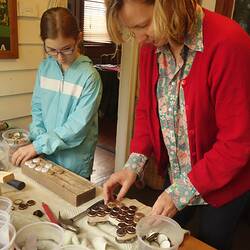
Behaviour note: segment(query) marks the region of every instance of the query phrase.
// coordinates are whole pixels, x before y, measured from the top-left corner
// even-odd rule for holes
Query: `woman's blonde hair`
[[[196,21],[196,8],[197,0],[132,0],[135,1],[140,1],[145,4],[154,5],[153,20],[153,24],[154,30],[155,40],[170,40],[175,42],[179,44],[182,44],[186,35],[192,32],[193,27]],[[111,40],[117,44],[124,42],[124,28],[121,24],[118,16],[120,11],[123,6],[124,2],[129,0],[105,0],[106,8],[106,15],[107,29],[110,36]]]

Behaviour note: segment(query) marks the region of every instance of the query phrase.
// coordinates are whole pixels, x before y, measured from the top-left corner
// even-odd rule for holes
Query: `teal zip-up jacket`
[[[46,158],[84,177],[89,177],[92,172],[94,153],[98,136],[98,110],[101,98],[102,90],[101,80],[99,74],[93,66],[91,61],[87,56],[80,55],[63,74],[56,60],[51,57],[49,57],[42,62],[38,70],[35,86],[32,99],[32,122],[30,126],[30,137],[35,149],[38,154],[45,154]]]

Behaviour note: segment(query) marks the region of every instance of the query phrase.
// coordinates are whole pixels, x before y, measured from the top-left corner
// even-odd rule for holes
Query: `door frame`
[[[216,12],[220,13],[221,14],[230,18],[232,18],[233,13],[234,9],[235,0],[216,0],[215,11]]]

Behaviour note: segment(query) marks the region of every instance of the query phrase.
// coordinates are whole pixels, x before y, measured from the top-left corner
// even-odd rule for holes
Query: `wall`
[[[44,55],[43,52],[42,43],[39,36],[39,30],[40,16],[47,8],[57,6],[66,6],[67,2],[66,0],[59,1],[43,0],[44,1],[36,0],[17,0],[18,20],[18,39],[19,59],[0,59],[0,120],[7,120],[7,122],[14,126],[27,127],[31,119],[30,112],[31,114],[31,99],[35,78],[36,71],[40,62]]]
[[[214,11],[215,10],[216,0],[202,0],[201,2],[202,6],[212,11]]]

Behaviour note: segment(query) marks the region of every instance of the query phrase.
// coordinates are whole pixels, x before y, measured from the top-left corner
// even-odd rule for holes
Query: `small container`
[[[7,171],[9,169],[8,154],[9,153],[8,150],[8,146],[7,144],[0,141],[0,171]]]
[[[10,161],[13,154],[17,149],[30,143],[28,131],[27,131],[23,129],[10,129],[2,133],[2,135],[3,141],[8,145],[9,149],[9,159]]]
[[[184,238],[184,231],[177,222],[176,222],[172,219],[168,217],[159,215],[153,215],[151,216],[147,216],[142,218],[138,223],[136,227],[136,232],[138,239],[138,250],[161,250],[159,249],[168,250],[178,250],[179,245],[181,244]],[[153,233],[159,233],[163,235],[167,236],[171,243],[171,247],[165,248],[159,246],[159,247],[155,244],[150,245],[148,241],[144,240],[145,236],[151,235]]]
[[[0,211],[0,221],[7,222],[5,223],[10,223],[10,214],[8,212],[1,210]]]
[[[0,196],[0,210],[7,212],[9,215],[11,212],[11,208],[13,204],[12,200],[9,199],[9,198],[2,196]]]
[[[16,231],[13,225],[5,221],[1,221],[0,219],[0,250],[14,250],[14,242],[16,235]]]
[[[56,224],[48,222],[36,222],[38,223],[33,223],[25,226],[18,230],[17,235],[16,233],[15,246],[16,250],[20,250],[24,247],[26,247],[26,249],[32,249],[32,246],[29,245],[33,242],[37,245],[35,249],[52,250],[57,250],[61,247],[62,247],[64,235],[64,230]]]

